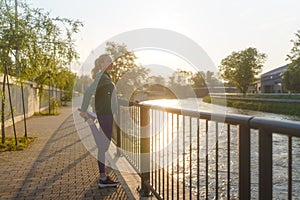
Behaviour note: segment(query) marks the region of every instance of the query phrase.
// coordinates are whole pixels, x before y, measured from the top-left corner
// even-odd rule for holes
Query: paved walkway
[[[33,116],[27,120],[28,136],[34,136],[38,138],[26,150],[13,152],[0,152],[0,199],[81,199],[129,199],[125,192],[125,189],[120,185],[116,188],[111,188],[99,189],[97,185],[98,173],[98,169],[96,160],[86,149],[81,142],[74,125],[71,107],[61,107],[59,116]],[[23,126],[23,122],[17,122],[17,135],[24,135]],[[109,174],[115,181],[117,179],[115,172],[108,167]],[[7,135],[12,135],[12,128],[6,128]]]

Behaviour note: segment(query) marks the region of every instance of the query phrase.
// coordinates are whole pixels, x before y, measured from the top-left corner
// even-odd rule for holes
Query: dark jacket
[[[86,112],[90,103],[90,102],[92,95],[95,95],[94,101],[95,103],[95,110],[96,114],[103,115],[105,115],[117,113],[119,104],[121,105],[128,106],[133,104],[127,100],[123,99],[122,100],[117,98],[116,89],[115,85],[111,79],[111,78],[107,72],[98,72],[94,81],[85,91],[81,107],[81,112]]]
[[[96,91],[95,94],[95,110],[96,114],[105,115],[112,114],[116,112],[117,105],[117,101],[115,85],[112,81],[111,78],[108,73],[104,72],[99,81],[97,85]]]

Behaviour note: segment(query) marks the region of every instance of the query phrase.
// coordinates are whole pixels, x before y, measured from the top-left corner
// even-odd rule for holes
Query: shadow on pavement
[[[98,188],[97,182],[98,178],[98,169],[96,160],[86,149],[81,142],[75,128],[72,116],[69,116],[50,137],[45,145],[42,149],[28,172],[24,177],[20,185],[13,194],[13,199],[127,199],[125,192],[120,184],[117,188]],[[112,169],[108,169],[110,175],[113,179],[117,179]]]

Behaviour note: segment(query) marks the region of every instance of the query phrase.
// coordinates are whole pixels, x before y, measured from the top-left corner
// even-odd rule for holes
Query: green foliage
[[[204,97],[203,97],[202,101],[207,103],[211,103],[211,97],[210,96],[206,96]]]
[[[246,109],[258,111],[274,113],[282,114],[286,114],[291,115],[300,116],[300,105],[287,103],[259,102],[251,102],[232,100],[227,100],[227,104],[228,106],[237,108],[242,109]]]
[[[291,40],[291,41],[293,44],[293,46],[291,50],[290,49],[290,54],[286,56],[289,58],[287,59],[293,62],[299,63],[300,55],[300,30],[298,30],[296,34],[295,32],[296,39],[295,40]]]
[[[175,85],[179,85],[177,86],[184,85],[190,85],[194,88],[201,88],[209,86],[218,86],[223,84],[215,77],[215,76],[214,72],[208,71],[204,72],[202,71],[194,73],[190,71],[180,70],[182,69],[177,69],[169,79],[169,84],[174,86]]]
[[[72,20],[58,17],[51,17],[49,12],[47,12],[42,9],[31,8],[24,0],[16,6],[18,9],[16,13],[14,1],[10,0],[0,1],[1,8],[0,11],[0,19],[1,26],[0,30],[1,54],[1,61],[5,62],[0,67],[0,71],[5,72],[4,67],[8,67],[8,73],[20,78],[22,80],[28,80],[37,82],[39,84],[46,84],[50,81],[49,76],[53,76],[55,80],[61,68],[69,64],[75,59],[79,57],[76,51],[73,37],[74,33],[78,33],[82,23],[76,20]]]
[[[211,103],[219,105],[233,107],[239,109],[245,109],[272,113],[285,114],[291,115],[300,116],[300,104],[295,104],[279,102],[255,102],[247,100],[236,100],[226,99],[226,101],[223,99],[219,98],[215,98],[208,96],[207,96],[203,98],[203,102]],[[227,103],[224,105],[225,101]]]
[[[247,91],[251,83],[255,81],[255,76],[259,74],[262,70],[263,64],[266,58],[266,54],[258,52],[256,48],[248,48],[241,51],[236,52],[232,52],[232,54],[225,58],[221,61],[221,65],[219,67],[219,72],[221,76],[224,80],[237,87],[242,93],[246,94]]]
[[[72,92],[64,92],[63,95],[60,100],[61,101],[65,104],[63,105],[66,105],[66,103],[72,100]]]
[[[265,93],[261,94],[253,93],[249,93],[245,96],[246,95],[232,94],[226,94],[226,97],[243,98],[254,98],[258,99],[262,98],[267,99],[281,99],[286,100],[284,99],[293,100],[298,100],[300,99],[300,95],[298,94],[289,94],[283,93],[271,94]]]
[[[193,73],[192,72],[183,70],[178,68],[176,71],[175,70],[170,78],[169,76],[169,83],[171,87],[179,87],[185,85],[185,86],[191,84],[192,80],[191,81]]]
[[[69,93],[72,93],[74,83],[76,78],[76,74],[72,72],[68,69],[66,68],[62,68],[62,67],[58,69],[54,81],[56,83],[56,87],[57,87]]]
[[[124,76],[123,75],[130,71],[132,69],[138,66],[135,62],[136,57],[134,53],[134,52],[128,50],[126,45],[124,44],[120,44],[113,42],[107,42],[106,46],[106,50],[111,56],[112,54],[113,64],[113,68],[111,71],[112,80],[116,83],[120,79]]]
[[[299,93],[300,91],[300,78],[299,80],[300,74],[300,30],[295,34],[296,38],[296,39],[290,41],[293,43],[293,47],[291,50],[289,55],[287,55],[287,59],[292,62],[288,65],[288,66],[287,70],[283,73],[283,82],[285,89],[291,92]]]
[[[60,105],[60,101],[56,98],[52,98],[54,99],[51,99],[50,104],[50,113],[48,114],[53,115],[57,115],[59,114],[58,111]]]
[[[11,75],[17,78],[21,82],[25,80],[33,81],[39,84],[39,88],[43,88],[43,85],[57,86],[61,89],[71,91],[72,83],[76,76],[64,67],[69,65],[72,61],[78,59],[79,55],[76,51],[73,36],[78,33],[80,28],[83,24],[79,21],[58,17],[51,17],[50,13],[41,9],[31,7],[24,1],[4,0],[0,2],[0,73],[7,75]],[[4,107],[3,105],[0,112],[4,113]],[[2,137],[6,136],[3,131]],[[4,118],[0,120],[3,122]]]
[[[136,56],[133,51],[128,51],[126,44],[120,44],[113,42],[107,42],[106,47],[106,52],[111,55],[113,59],[113,67],[110,73],[113,81],[118,84],[118,81],[120,81],[119,85],[122,85],[118,89],[118,93],[126,97],[130,98],[131,94],[139,87],[141,86],[143,82],[146,78],[148,76],[149,70],[141,66],[136,64]]]
[[[207,71],[205,74],[205,79],[207,86],[223,86],[223,84],[217,75],[218,74],[213,73],[215,72]]]
[[[14,137],[6,137],[4,143],[0,143],[0,152],[9,151],[23,150],[24,149],[30,145],[36,138],[36,137],[17,137],[18,143],[17,147],[15,144],[15,140]]]
[[[93,81],[90,77],[91,76],[85,75],[83,75],[79,77],[76,77],[74,88],[74,92],[75,91],[79,92],[84,93],[84,92],[89,86]]]
[[[198,72],[194,74],[193,74],[191,79],[193,84],[191,85],[195,88],[211,86],[209,87],[218,86],[222,85],[222,82],[218,80],[215,76],[214,72],[208,71],[204,72],[200,71],[202,72]]]

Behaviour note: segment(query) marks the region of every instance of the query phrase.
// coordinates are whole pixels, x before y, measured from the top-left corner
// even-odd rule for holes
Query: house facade
[[[287,69],[288,65],[284,65],[284,66],[279,67],[263,74],[261,76],[260,83],[260,87],[258,87],[259,94],[260,93],[283,93],[283,85],[282,76],[283,72]]]

